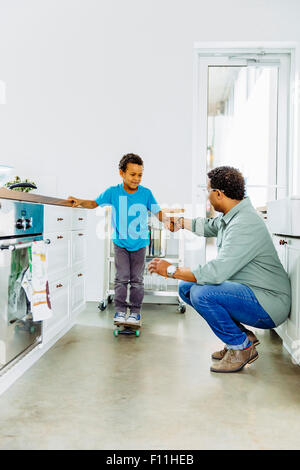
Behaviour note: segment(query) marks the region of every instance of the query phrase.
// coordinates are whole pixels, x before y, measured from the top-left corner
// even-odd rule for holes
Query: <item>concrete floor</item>
[[[96,303],[90,303],[78,319],[78,323],[5,393],[0,398],[0,449],[240,449],[300,449],[300,368],[292,363],[275,332],[255,330],[262,343],[258,348],[260,358],[241,372],[234,374],[215,374],[210,372],[210,354],[221,346],[202,319],[190,309],[183,315],[176,312],[176,306],[145,305],[142,337],[129,336],[114,337],[112,325],[113,308],[100,313]]]

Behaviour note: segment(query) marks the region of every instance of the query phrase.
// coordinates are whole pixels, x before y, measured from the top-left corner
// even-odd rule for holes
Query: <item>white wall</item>
[[[193,53],[193,44],[197,41],[300,41],[299,17],[300,5],[298,0],[28,0],[0,0],[0,79],[6,82],[6,105],[0,105],[0,162],[14,165],[20,174],[36,180],[40,191],[66,197],[70,194],[91,199],[109,185],[119,183],[117,164],[122,155],[129,152],[139,153],[145,161],[145,174],[143,184],[150,187],[160,202],[185,204],[191,202]]]

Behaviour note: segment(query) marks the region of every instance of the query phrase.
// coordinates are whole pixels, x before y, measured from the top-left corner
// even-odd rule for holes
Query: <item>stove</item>
[[[26,285],[31,282],[31,247],[33,242],[43,238],[44,205],[0,199],[0,373],[4,372],[7,368],[36,346],[42,341],[42,322],[33,322],[31,310],[31,305],[26,293]]]

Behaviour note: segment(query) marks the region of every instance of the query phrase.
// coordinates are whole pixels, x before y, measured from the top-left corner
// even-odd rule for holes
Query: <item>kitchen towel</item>
[[[32,257],[32,293],[31,306],[33,321],[40,321],[48,319],[52,316],[52,312],[50,300],[48,279],[47,278],[47,251],[45,243],[41,240],[32,243],[31,251]]]

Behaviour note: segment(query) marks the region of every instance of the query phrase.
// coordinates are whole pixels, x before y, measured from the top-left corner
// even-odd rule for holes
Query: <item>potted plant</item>
[[[26,179],[23,181],[20,180],[22,179],[18,176],[17,175],[13,181],[10,181],[5,184],[5,185],[8,189],[25,192],[28,192],[34,189],[37,189],[37,187],[34,182],[32,182],[27,179]]]

